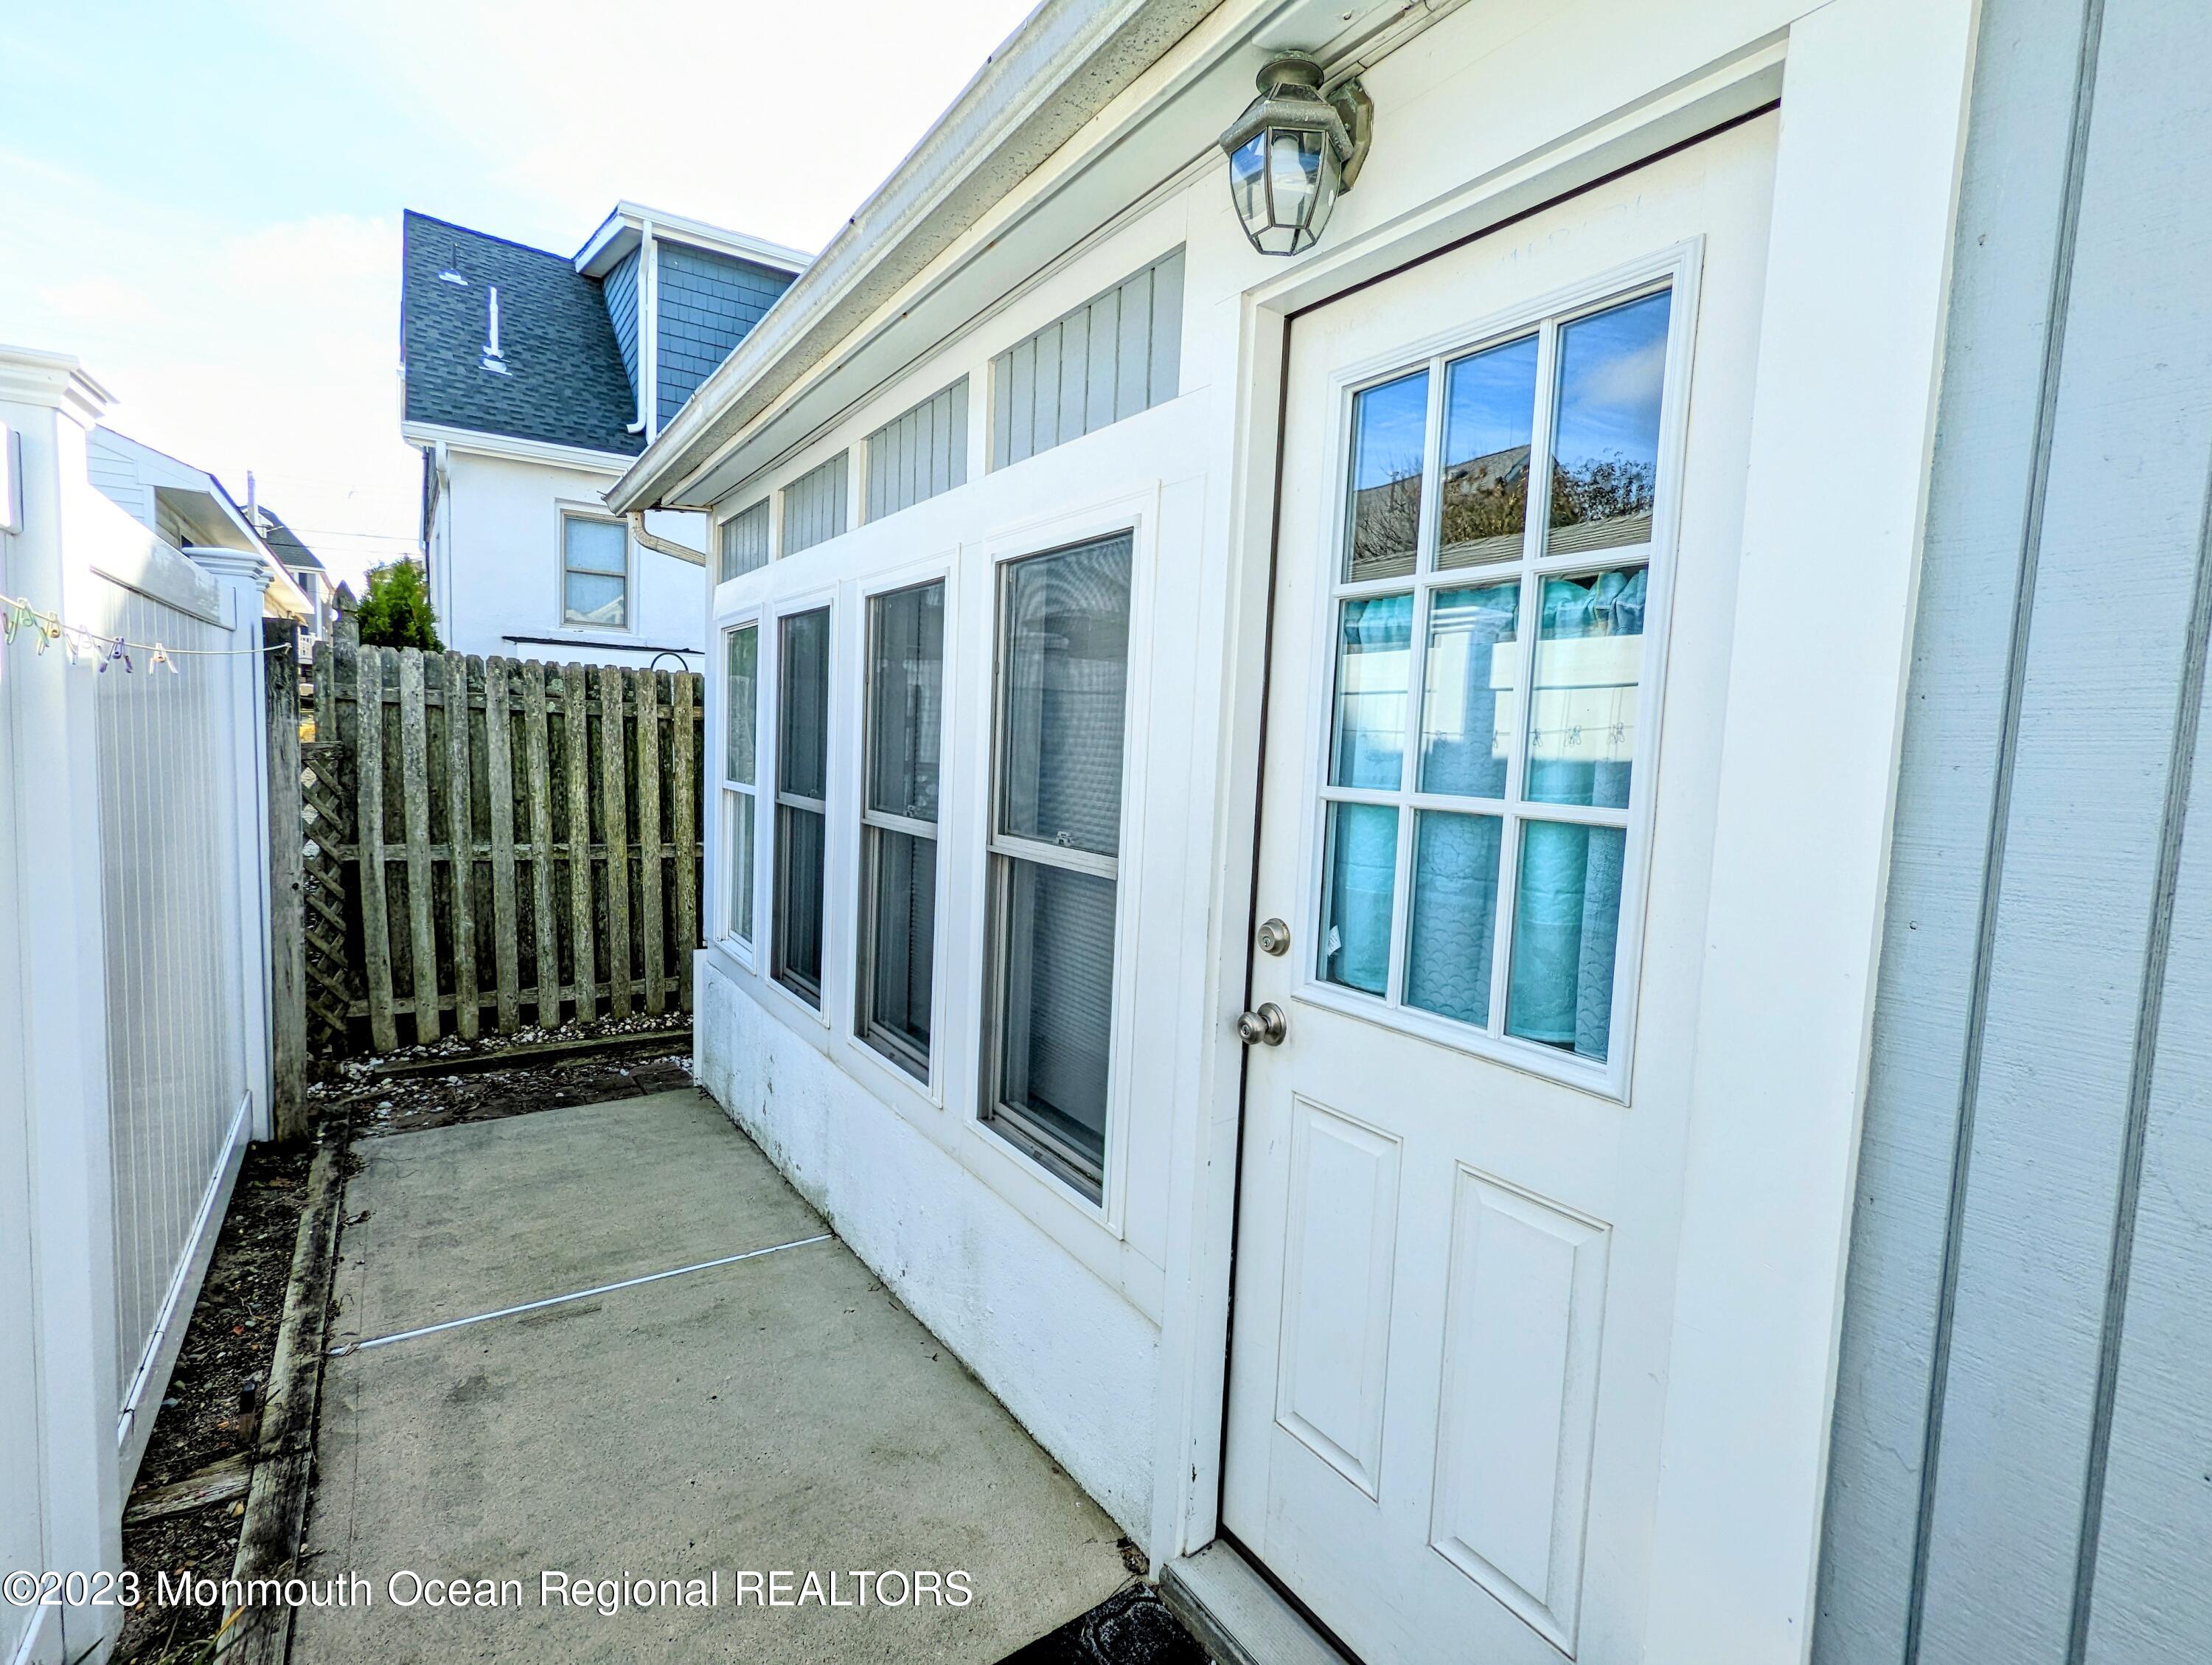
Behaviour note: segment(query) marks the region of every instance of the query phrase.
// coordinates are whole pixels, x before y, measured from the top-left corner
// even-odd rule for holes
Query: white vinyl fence
[[[96,1598],[99,1574],[118,1567],[120,1516],[250,1137],[266,1137],[269,1115],[267,829],[258,570],[250,553],[173,549],[94,490],[85,475],[85,439],[105,397],[71,359],[0,349],[0,611],[15,623],[0,651],[0,1573],[49,1570],[92,1577],[64,1595]],[[0,1665],[82,1658],[119,1628],[119,1610],[84,1598],[57,1607],[0,1605]]]

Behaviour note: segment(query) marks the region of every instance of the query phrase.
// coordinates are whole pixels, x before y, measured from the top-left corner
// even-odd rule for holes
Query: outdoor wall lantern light
[[[1253,246],[1262,253],[1288,256],[1302,252],[1319,240],[1339,193],[1351,191],[1370,148],[1373,104],[1356,78],[1323,94],[1322,66],[1305,53],[1285,53],[1270,61],[1256,77],[1260,94],[1218,140],[1229,160],[1232,201]]]

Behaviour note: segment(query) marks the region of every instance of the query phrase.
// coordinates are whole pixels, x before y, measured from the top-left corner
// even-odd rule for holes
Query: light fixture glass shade
[[[1347,129],[1344,112],[1320,94],[1321,72],[1316,63],[1294,53],[1273,61],[1258,78],[1261,94],[1223,137],[1222,148],[1229,156],[1232,204],[1254,247],[1264,253],[1287,256],[1302,252],[1319,240],[1340,192],[1349,188],[1350,168],[1364,153],[1364,129],[1357,141]],[[1372,105],[1346,104],[1355,113]]]
[[[1313,246],[1325,228],[1339,190],[1339,170],[1334,151],[1322,131],[1295,127],[1271,127],[1253,137],[1230,156],[1232,202],[1249,239],[1262,253],[1295,255]]]

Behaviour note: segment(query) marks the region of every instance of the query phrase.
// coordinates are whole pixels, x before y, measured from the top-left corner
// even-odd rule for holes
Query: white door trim
[[[1698,1039],[1676,1312],[1646,1657],[1652,1664],[1802,1660],[1809,1648],[1844,1270],[1911,639],[1978,7],[1966,0],[1835,0],[1793,30],[1787,108],[1778,152],[1769,270],[1792,279],[1768,288],[1762,319]],[[1849,480],[1850,513],[1821,513],[1825,483]],[[1756,1265],[1736,1250],[1747,1231],[1770,1248]]]

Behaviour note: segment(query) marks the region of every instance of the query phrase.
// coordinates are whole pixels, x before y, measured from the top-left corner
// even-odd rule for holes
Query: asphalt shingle
[[[500,239],[410,210],[404,217],[402,335],[406,420],[623,454],[641,453],[644,437],[625,430],[635,416],[635,399],[598,280],[579,274],[568,258]],[[507,374],[483,368],[490,287],[499,289],[501,355]]]

